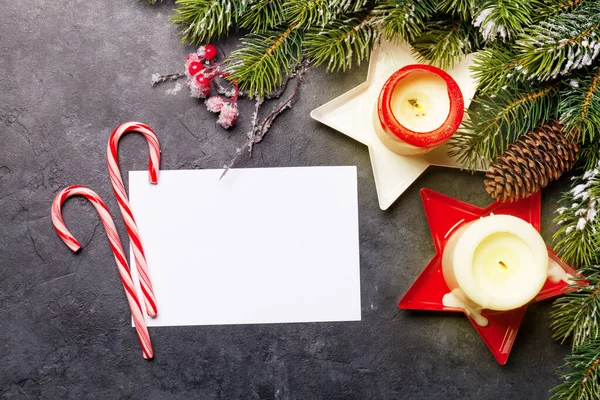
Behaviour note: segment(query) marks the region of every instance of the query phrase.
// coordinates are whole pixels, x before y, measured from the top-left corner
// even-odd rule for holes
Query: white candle
[[[521,219],[510,215],[492,215],[463,225],[453,233],[444,249],[442,260],[442,269],[445,280],[451,292],[444,296],[443,302],[445,306],[462,308],[483,327],[488,321],[479,314],[481,309],[500,310],[509,310],[518,308],[530,302],[540,291],[548,276],[548,254],[546,246],[541,236],[532,225]]]
[[[402,84],[396,86],[391,98],[391,107],[396,118],[401,125],[415,132],[423,133],[433,131],[441,126],[447,119],[450,109],[450,101],[448,95],[448,90],[446,82],[439,76],[426,72],[417,71],[408,75],[403,79]]]

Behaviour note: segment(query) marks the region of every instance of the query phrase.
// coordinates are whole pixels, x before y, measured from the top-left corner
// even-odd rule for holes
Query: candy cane
[[[157,311],[156,302],[151,282],[149,276],[145,255],[136,223],[132,213],[127,194],[125,190],[118,163],[118,143],[120,138],[125,134],[129,132],[137,132],[142,134],[148,140],[150,158],[149,159],[149,179],[151,184],[156,184],[158,180],[158,170],[160,162],[160,148],[156,135],[150,127],[144,124],[137,122],[128,122],[122,124],[115,129],[110,136],[107,148],[107,163],[110,177],[113,187],[132,246],[134,257],[140,280],[140,284],[144,297],[147,314],[152,317],[156,317]]]
[[[81,247],[80,243],[77,241],[67,228],[62,217],[62,205],[67,198],[78,195],[82,196],[89,200],[95,207],[105,228],[124,287],[127,298],[132,314],[135,326],[141,345],[144,359],[153,359],[153,351],[149,334],[138,298],[135,291],[129,267],[121,243],[120,239],[111,216],[105,204],[95,192],[83,186],[70,186],[58,193],[53,202],[51,216],[53,224],[59,236],[73,252],[77,252]]]

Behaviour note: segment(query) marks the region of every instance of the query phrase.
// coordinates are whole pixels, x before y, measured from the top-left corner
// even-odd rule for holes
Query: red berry
[[[190,62],[188,66],[188,71],[189,75],[194,76],[203,70],[204,68],[203,64],[199,62],[195,61],[191,62]]]
[[[217,54],[217,50],[215,46],[210,44],[204,46],[204,58],[207,60],[212,60],[216,58]]]
[[[212,80],[206,77],[202,74],[198,74],[200,75],[195,76],[196,83],[201,87],[210,87],[211,81]]]

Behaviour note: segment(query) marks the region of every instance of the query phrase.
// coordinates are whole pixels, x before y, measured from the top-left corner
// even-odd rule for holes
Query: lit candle
[[[374,124],[377,135],[386,146],[398,154],[407,155],[421,154],[431,150],[449,139],[457,130],[462,120],[464,113],[464,100],[459,86],[451,76],[442,70],[432,66],[416,64],[406,66],[395,72],[384,84],[379,96],[374,115]]]
[[[462,225],[453,233],[444,249],[442,259],[442,269],[444,278],[451,292],[443,297],[443,304],[448,307],[463,308],[480,326],[487,326],[487,321],[480,313],[482,309],[486,309],[502,311],[516,309],[530,302],[541,290],[548,277],[548,251],[540,234],[532,225],[521,219],[510,215],[491,215]]]

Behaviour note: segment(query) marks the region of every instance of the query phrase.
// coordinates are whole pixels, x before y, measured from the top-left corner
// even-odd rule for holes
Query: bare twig
[[[295,85],[290,95],[276,107],[258,124],[258,112],[262,102],[258,100],[255,109],[256,114],[253,119],[253,124],[248,139],[241,147],[237,149],[235,154],[228,164],[224,166],[224,170],[220,178],[222,179],[245,151],[251,152],[254,145],[261,142],[264,138],[275,119],[288,108],[291,107],[293,101],[297,96],[304,76],[309,68],[308,60],[304,60],[298,66],[295,72],[288,78],[284,82],[281,87],[272,94],[273,98],[279,98],[285,90],[289,79],[295,79]]]

